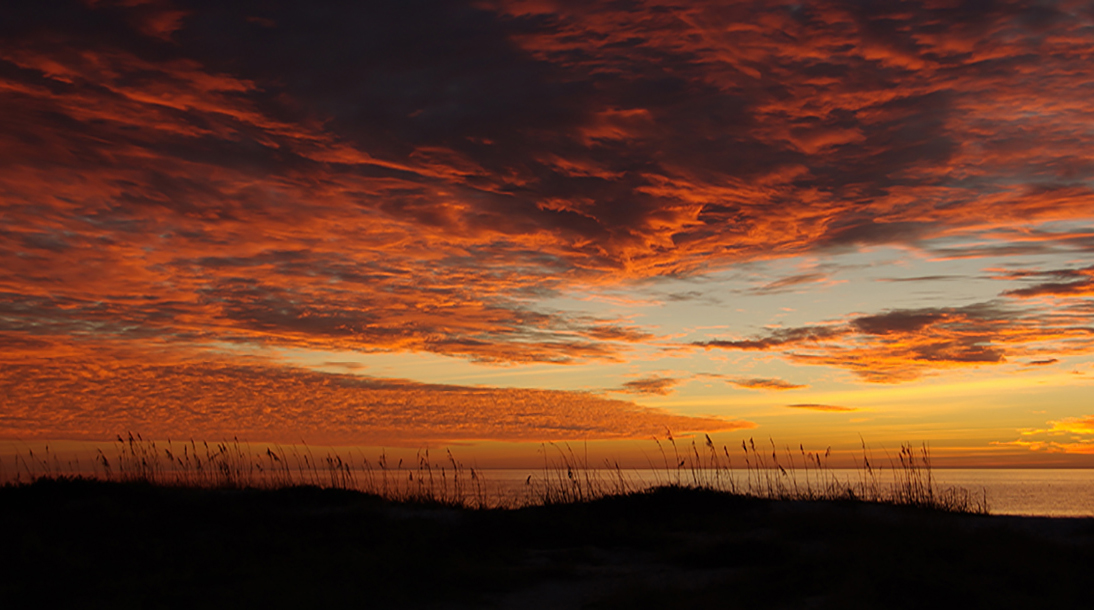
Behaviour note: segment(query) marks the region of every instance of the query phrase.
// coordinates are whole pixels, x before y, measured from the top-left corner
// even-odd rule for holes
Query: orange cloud
[[[1019,430],[1020,437],[1013,441],[992,443],[999,445],[1012,445],[1027,448],[1032,451],[1043,451],[1053,453],[1086,454],[1094,454],[1094,415],[1089,415],[1049,421],[1047,428],[1028,428]],[[1068,440],[1056,440],[1062,436],[1067,436]]]
[[[314,372],[253,362],[184,359],[159,363],[98,359],[63,359],[7,364],[0,370],[0,388],[6,399],[0,419],[0,438],[108,439],[129,429],[154,438],[243,438],[261,441],[415,446],[425,443],[480,440],[543,441],[647,438],[668,429],[712,432],[752,427],[748,422],[684,416],[580,392],[452,386]]]
[[[1044,432],[1051,434],[1071,434],[1094,435],[1094,416],[1082,416],[1084,417],[1066,418],[1048,422],[1051,427],[1046,430],[1030,431],[1028,433]]]

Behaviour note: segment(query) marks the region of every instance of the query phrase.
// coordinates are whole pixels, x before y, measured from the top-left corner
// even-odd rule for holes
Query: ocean
[[[1071,517],[1094,516],[1094,469],[936,469],[931,472],[932,486],[936,493],[948,488],[963,488],[974,498],[986,500],[990,514]],[[717,482],[719,487],[727,488],[730,484],[724,470],[721,475],[707,471],[621,470],[575,471],[575,479],[569,479],[565,470],[488,470],[478,472],[487,481],[489,492],[516,501],[542,494],[545,476],[553,489],[565,488],[578,489],[587,486],[604,491],[636,490],[669,483],[691,484],[696,481]],[[815,489],[832,480],[848,485],[875,484],[883,490],[893,483],[891,471],[880,471],[874,480],[865,479],[862,470],[831,469],[825,472],[804,474],[800,471],[782,476],[776,470],[768,474],[738,470],[732,471],[733,482],[739,490],[748,490],[750,475],[753,489],[767,489],[769,480],[776,485],[781,478],[786,488]]]

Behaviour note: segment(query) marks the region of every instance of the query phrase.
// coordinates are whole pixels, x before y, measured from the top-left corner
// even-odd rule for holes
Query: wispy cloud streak
[[[802,403],[798,404],[793,404],[785,405],[789,408],[802,409],[826,412],[851,412],[859,410],[852,407],[848,407],[836,405],[832,405],[812,403]]]

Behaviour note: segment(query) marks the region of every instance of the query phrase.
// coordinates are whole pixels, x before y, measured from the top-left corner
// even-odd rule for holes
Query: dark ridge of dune
[[[357,492],[301,487],[272,490],[217,490],[46,478],[30,485],[0,487],[0,516],[5,524],[0,562],[0,598],[5,608],[79,607],[84,608],[659,608],[684,607],[753,608],[906,608],[940,605],[969,608],[1083,607],[1090,599],[1085,583],[1094,565],[1094,520],[978,516],[849,501],[793,502],[755,499],[713,491],[673,487],[586,502],[510,509],[474,510],[433,503],[400,503]]]

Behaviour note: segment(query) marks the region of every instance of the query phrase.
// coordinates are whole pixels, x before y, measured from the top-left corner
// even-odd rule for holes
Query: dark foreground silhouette
[[[78,480],[39,480],[31,485],[0,487],[0,512],[4,525],[0,555],[0,599],[3,607],[158,608],[676,608],[917,608],[940,605],[968,608],[1084,607],[1090,602],[1088,579],[1094,564],[1094,519],[1051,519],[967,515],[857,502],[796,502],[755,499],[720,492],[674,487],[580,503],[511,509],[481,510],[393,502],[357,492],[301,487],[276,490],[214,490]]]

